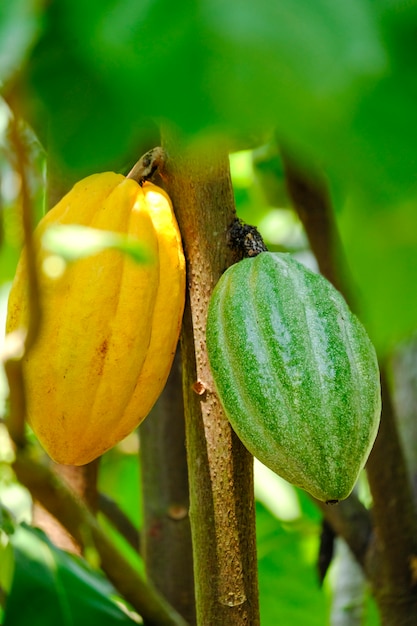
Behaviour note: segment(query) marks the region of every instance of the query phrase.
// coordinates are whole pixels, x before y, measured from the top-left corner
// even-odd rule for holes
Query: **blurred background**
[[[351,0],[347,3],[333,3],[326,0],[259,0],[255,3],[241,0],[172,3],[165,0],[92,0],[88,3],[78,0],[16,0],[0,6],[0,323],[4,326],[7,295],[22,245],[18,149],[24,150],[35,224],[58,196],[82,176],[99,171],[112,170],[126,173],[142,153],[160,143],[159,127],[171,127],[195,150],[228,150],[238,216],[259,228],[270,250],[291,252],[315,271],[318,265],[288,192],[284,171],[288,161],[326,184],[357,308],[382,360],[389,362],[414,353],[413,340],[417,324],[417,129],[416,118],[417,92],[417,2],[388,0]],[[346,624],[378,625],[377,612],[361,574],[338,540],[335,560],[322,585],[317,562],[323,518],[308,497],[256,462],[256,504],[261,614],[263,624]],[[1,514],[0,587],[4,595],[13,588],[13,608],[22,604],[29,576],[61,568],[72,569],[40,536],[15,537],[19,558],[13,578],[11,521]],[[140,530],[142,523],[137,433],[102,457],[99,476],[99,490],[112,498]],[[10,465],[13,455],[3,420],[0,424],[0,501],[13,515],[13,525],[31,521],[31,496],[16,480]],[[338,590],[347,567],[357,587],[352,592],[349,622],[337,621]],[[30,624],[53,623],[46,599],[60,593],[54,576],[42,578],[44,599],[39,621],[32,615]],[[100,521],[135,568],[142,570],[141,559],[102,514]],[[5,375],[0,368],[0,416],[6,416],[8,392]],[[103,602],[110,590],[96,580],[95,603]],[[369,490],[364,476],[358,486],[358,496],[369,506]],[[119,623],[110,610],[102,624]],[[416,361],[411,355],[408,370],[412,379]],[[17,149],[13,131],[17,126],[20,139]]]

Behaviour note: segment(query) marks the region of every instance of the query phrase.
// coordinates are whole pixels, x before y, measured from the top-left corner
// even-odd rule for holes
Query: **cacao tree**
[[[22,246],[26,254],[27,333],[10,335],[1,344],[0,412],[0,621],[6,625],[63,623],[212,625],[276,623],[413,625],[417,620],[417,524],[415,510],[415,339],[417,307],[415,292],[417,257],[415,123],[415,31],[417,12],[414,3],[359,0],[331,4],[324,0],[267,2],[186,2],[174,7],[165,0],[138,3],[131,0],[41,2],[18,0],[0,7],[0,176],[0,294],[2,317]],[[44,318],[39,290],[43,268],[36,265],[35,225],[80,179],[107,170],[163,186],[173,204],[186,262],[186,298],[179,346],[165,389],[139,430],[97,459],[80,466],[53,464],[28,424],[28,385],[23,361],[39,338]],[[237,217],[259,229],[270,251],[289,253],[326,278],[342,295],[364,326],[377,352],[381,381],[382,413],[378,436],[353,493],[333,507],[284,482],[255,460],[232,430],[217,394],[206,352],[206,317],[213,290],[228,267],[240,259],[230,245],[230,228]],[[82,241],[77,230],[51,240],[48,272],[60,272],[83,256],[89,266],[97,250],[97,240]],[[115,237],[98,245],[132,256],[131,241]],[[93,297],[93,284],[82,288],[82,312]],[[79,322],[73,319],[53,320],[57,330]],[[50,425],[46,398],[45,413],[40,422]],[[309,451],[308,431],[299,435]],[[82,424],[71,445],[83,437]],[[51,358],[44,349],[45,372]]]

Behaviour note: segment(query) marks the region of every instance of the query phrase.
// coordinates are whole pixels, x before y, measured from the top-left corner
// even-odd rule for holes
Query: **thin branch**
[[[8,428],[12,439],[18,447],[24,447],[26,442],[25,435],[26,403],[23,370],[23,356],[27,354],[34,343],[38,333],[41,321],[41,313],[39,291],[39,284],[37,272],[36,253],[33,237],[32,203],[29,188],[27,173],[26,154],[19,127],[19,121],[12,114],[10,125],[11,141],[15,149],[16,167],[20,182],[20,196],[24,251],[27,261],[29,316],[29,321],[26,336],[22,347],[17,344],[17,355],[10,355],[5,361],[4,365],[10,391],[10,413],[8,421]]]
[[[414,586],[414,578],[411,566],[411,556],[417,554],[417,526],[414,499],[402,448],[400,443],[399,436],[384,366],[381,371],[382,403],[383,407],[379,432],[368,462],[366,469],[373,500],[373,515],[375,531],[378,540],[376,553],[372,555],[377,560],[371,564],[378,581],[376,594],[381,587],[379,581],[381,574],[377,557],[384,563],[384,572],[389,581],[391,593],[400,597],[409,594]],[[416,601],[414,588],[412,601]]]
[[[34,343],[37,337],[41,322],[41,311],[39,285],[37,266],[37,252],[33,237],[34,224],[33,223],[33,213],[32,200],[29,188],[27,169],[27,157],[19,126],[19,120],[12,114],[10,126],[11,140],[15,148],[16,166],[16,171],[19,176],[20,185],[21,214],[23,235],[24,251],[27,261],[29,307],[30,314],[25,344],[26,355]]]
[[[140,575],[118,551],[97,522],[93,515],[82,502],[52,470],[47,463],[41,463],[31,457],[29,450],[17,450],[13,468],[19,481],[30,490],[32,494],[69,532],[84,549],[94,547],[99,556],[102,569],[121,594],[140,614],[150,626],[187,626],[187,624],[150,584],[144,581]]]
[[[143,506],[142,550],[147,576],[164,596],[191,625],[196,623],[192,548],[189,512],[189,490],[185,441],[184,409],[182,391],[181,360],[178,350],[164,390],[148,417],[139,427],[140,441],[140,453]]]
[[[372,533],[372,529],[371,518],[368,511],[353,493],[350,497],[334,506],[328,505],[315,499],[314,501],[336,533],[346,541],[355,557],[362,567],[366,569],[366,556]]]
[[[97,459],[84,466],[75,466],[63,465],[52,463],[51,467],[53,470],[88,507],[92,513],[96,514],[98,502],[97,483],[97,478],[100,459]],[[33,509],[33,515],[32,524],[41,528],[57,546],[76,554],[82,554],[81,548],[68,533],[63,526],[35,499]]]
[[[129,517],[124,513],[113,499],[100,492],[98,495],[98,509],[106,518],[111,524],[136,552],[140,554],[140,533],[131,521]]]
[[[300,171],[290,160],[284,156],[284,168],[289,196],[304,228],[312,251],[318,263],[321,273],[342,293],[352,309],[357,308],[351,288],[351,278],[349,274],[346,260],[335,222],[330,197],[324,181]]]
[[[150,180],[159,168],[161,172],[166,159],[165,150],[161,147],[155,147],[144,154],[135,164],[127,175],[126,177],[137,181],[141,186],[146,180]]]

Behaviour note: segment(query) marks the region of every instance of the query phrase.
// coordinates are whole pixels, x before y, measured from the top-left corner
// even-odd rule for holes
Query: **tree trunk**
[[[217,155],[180,153],[168,134],[164,143],[170,156],[165,167],[165,178],[168,192],[173,201],[182,234],[187,263],[188,293],[182,336],[183,379],[187,448],[190,488],[190,516],[193,544],[198,626],[234,626],[259,624],[253,483],[253,460],[233,432],[224,414],[215,391],[208,363],[205,345],[205,327],[208,303],[212,290],[222,273],[234,260],[227,246],[227,230],[235,215],[234,202],[227,154]]]

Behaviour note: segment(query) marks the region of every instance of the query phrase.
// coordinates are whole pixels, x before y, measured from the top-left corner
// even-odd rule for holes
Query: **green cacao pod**
[[[264,252],[253,258],[247,258],[232,266],[224,273],[214,290],[210,303],[207,322],[207,347],[210,364],[217,391],[231,425],[247,449],[264,464],[291,483],[304,489],[323,502],[345,499],[351,492],[372,448],[378,429],[381,407],[380,380],[376,354],[363,326],[350,310],[342,296],[324,277],[307,269],[288,254]]]

